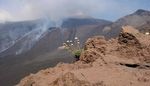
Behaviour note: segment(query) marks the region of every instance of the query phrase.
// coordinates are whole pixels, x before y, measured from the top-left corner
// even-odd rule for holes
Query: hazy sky
[[[141,9],[150,10],[150,0],[0,0],[0,21],[15,21],[30,20],[40,18],[49,18],[53,20],[57,21],[70,16],[80,15],[84,15],[91,16],[95,18],[99,18],[109,20],[115,21],[117,19],[125,15],[132,13],[138,9]]]

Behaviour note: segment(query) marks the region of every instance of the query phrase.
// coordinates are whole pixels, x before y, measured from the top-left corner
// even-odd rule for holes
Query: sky
[[[42,18],[47,18],[52,20],[53,21],[61,21],[62,19],[74,16],[90,16],[96,18],[109,20],[114,21],[121,17],[134,12],[138,9],[141,9],[150,10],[150,0],[0,0],[0,21],[17,21],[32,20]]]

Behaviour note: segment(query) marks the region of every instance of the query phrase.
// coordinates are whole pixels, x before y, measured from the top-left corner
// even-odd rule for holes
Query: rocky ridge
[[[150,35],[146,35],[140,32],[131,26],[124,26],[123,28],[122,26],[122,31],[117,38],[108,40],[105,40],[105,38],[100,36],[96,36],[92,38],[89,38],[85,44],[84,50],[82,54],[81,55],[80,60],[74,63],[70,64],[59,63],[56,67],[52,68],[48,68],[44,70],[42,70],[35,74],[31,74],[20,81],[20,83],[16,86],[149,86],[150,82]]]

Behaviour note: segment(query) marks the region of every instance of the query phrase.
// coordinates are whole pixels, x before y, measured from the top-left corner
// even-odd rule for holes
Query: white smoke
[[[39,18],[48,18],[54,21],[59,21],[65,18],[73,16],[83,16],[81,17],[90,16],[94,16],[104,12],[105,11],[109,9],[111,9],[111,5],[112,7],[117,5],[117,3],[112,0],[109,0],[109,2],[107,2],[104,0],[14,0],[14,1],[22,3],[22,7],[21,7],[16,8],[20,10],[13,14],[10,12],[7,13],[12,15],[11,16],[14,18],[10,20],[14,20],[18,21],[25,20],[31,20]]]
[[[140,8],[144,5],[137,3],[141,0],[138,0],[137,2],[133,0],[134,1],[129,0],[125,1],[111,0],[13,0],[14,1],[12,2],[17,2],[15,6],[18,4],[21,4],[21,8],[20,6],[14,9],[14,10],[17,9],[17,12],[11,13],[12,12],[7,12],[6,18],[5,16],[3,20],[14,20],[19,21],[26,20],[30,20],[42,18],[48,18],[54,21],[59,21],[65,18],[72,16],[81,16],[83,17],[88,16],[92,16],[98,18],[111,19],[116,19],[120,17],[130,13]],[[12,0],[7,0],[11,3],[12,1]],[[12,18],[8,18],[10,17],[10,13]],[[143,4],[145,0],[143,0]],[[147,3],[146,1],[145,3]],[[122,3],[123,2],[125,3]],[[116,17],[117,15],[117,18]]]
[[[12,20],[13,17],[6,11],[2,9],[0,9],[0,23],[4,23],[6,21]]]

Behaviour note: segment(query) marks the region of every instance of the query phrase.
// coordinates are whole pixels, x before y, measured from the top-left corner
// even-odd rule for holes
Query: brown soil
[[[72,64],[65,64],[61,63],[56,66],[56,67],[43,70],[42,70],[35,74],[32,74],[28,76],[21,80],[19,84],[16,86],[150,86],[150,36],[140,33],[132,27],[130,26],[126,26],[128,27],[123,27],[123,29],[118,38],[109,40],[107,41],[102,37],[97,36],[92,38],[89,38],[85,44],[85,49],[83,53],[82,53],[79,61]]]

